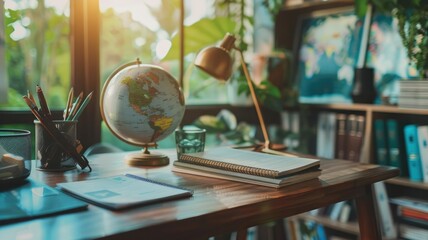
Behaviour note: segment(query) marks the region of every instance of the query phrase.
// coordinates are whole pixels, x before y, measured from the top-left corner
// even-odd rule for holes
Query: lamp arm
[[[265,148],[269,149],[270,143],[270,142],[267,131],[263,116],[262,115],[258,100],[256,96],[252,81],[246,65],[242,51],[238,48],[236,47],[232,47],[239,52],[240,56],[241,65],[242,65],[247,82],[248,85],[250,90],[251,95],[257,114],[258,118],[261,128],[265,142]]]

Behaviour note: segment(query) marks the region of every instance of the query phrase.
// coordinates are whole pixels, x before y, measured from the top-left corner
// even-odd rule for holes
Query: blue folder
[[[409,176],[410,180],[417,181],[422,181],[423,177],[422,172],[422,167],[418,142],[418,140],[417,125],[413,124],[405,125],[404,129],[405,141],[407,157],[408,168],[409,172]]]

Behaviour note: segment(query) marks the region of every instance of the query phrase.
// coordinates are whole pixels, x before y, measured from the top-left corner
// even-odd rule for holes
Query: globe
[[[185,108],[184,97],[176,79],[170,74],[162,68],[154,65],[143,64],[138,60],[124,65],[118,68],[109,76],[104,85],[101,93],[100,102],[100,108],[102,117],[107,126],[114,135],[125,142],[145,148],[141,153],[134,153],[126,157],[127,162],[132,165],[164,165],[169,163],[169,159],[164,154],[156,154],[148,152],[148,147],[157,147],[156,143],[171,134],[180,124],[184,114]]]

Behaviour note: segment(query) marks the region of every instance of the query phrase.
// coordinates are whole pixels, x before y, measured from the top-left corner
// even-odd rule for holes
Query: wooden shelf
[[[337,110],[350,111],[362,111],[367,112],[367,111],[379,113],[390,113],[401,114],[424,115],[428,115],[428,109],[401,108],[396,106],[375,105],[369,104],[301,104],[301,106],[307,106],[311,108],[326,110],[327,109]]]
[[[306,220],[314,221],[326,227],[336,230],[351,234],[358,236],[360,231],[359,232],[359,227],[357,222],[353,222],[343,223],[336,221],[332,220],[325,216],[314,216],[307,213],[303,213],[305,214],[300,214],[291,218],[295,219]]]
[[[424,190],[428,190],[428,183],[412,181],[407,178],[399,177],[394,177],[396,178],[389,179],[385,181],[386,183],[400,186],[409,187]]]
[[[302,1],[286,1],[284,5],[284,10],[306,10],[308,11],[324,7],[334,7],[337,5],[349,4],[350,5],[354,3],[354,1],[352,0],[320,0],[306,1],[300,0]]]

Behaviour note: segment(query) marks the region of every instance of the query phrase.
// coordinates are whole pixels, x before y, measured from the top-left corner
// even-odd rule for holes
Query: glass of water
[[[204,151],[206,130],[204,129],[195,129],[191,128],[193,129],[177,129],[175,132],[177,154],[178,159],[182,153],[189,153],[202,152]]]

